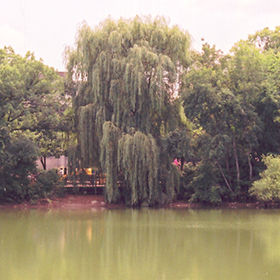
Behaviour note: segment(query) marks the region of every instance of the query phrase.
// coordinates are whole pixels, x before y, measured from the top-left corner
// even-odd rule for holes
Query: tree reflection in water
[[[11,280],[18,279],[98,279],[219,279],[272,279],[277,279],[279,273],[280,247],[279,233],[280,227],[280,211],[260,210],[178,210],[164,209],[152,210],[147,209],[139,210],[128,209],[126,210],[79,211],[3,211],[0,214],[0,263],[1,279]]]

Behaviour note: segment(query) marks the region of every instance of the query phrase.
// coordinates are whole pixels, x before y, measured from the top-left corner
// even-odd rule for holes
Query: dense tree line
[[[10,47],[0,51],[0,196],[28,198],[30,182],[28,175],[34,171],[36,158],[40,156],[43,164],[45,158],[50,155],[67,154],[69,159],[69,174],[75,176],[76,171],[86,168],[100,169],[106,175],[105,200],[110,203],[123,201],[130,206],[154,206],[180,199],[203,203],[218,203],[222,201],[279,200],[277,177],[279,168],[280,104],[279,95],[280,85],[278,77],[280,66],[280,27],[273,30],[266,28],[236,43],[228,54],[224,54],[214,46],[204,43],[200,52],[191,49],[190,34],[177,26],[169,26],[167,19],[160,17],[137,17],[128,20],[122,19],[116,21],[109,18],[92,29],[85,23],[78,30],[75,46],[65,50],[69,78],[64,83],[54,70],[37,61],[30,52],[24,57],[15,54]],[[71,97],[71,105],[65,95],[66,90]],[[47,184],[47,180],[41,179],[42,184]],[[175,158],[180,167],[173,163]]]

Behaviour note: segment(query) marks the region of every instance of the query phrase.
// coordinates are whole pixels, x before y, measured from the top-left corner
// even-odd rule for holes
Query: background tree
[[[74,97],[73,104],[75,112],[78,145],[77,149],[81,151],[80,158],[83,166],[99,167],[100,163],[107,174],[106,189],[106,199],[110,202],[117,201],[119,197],[125,196],[128,205],[139,205],[143,203],[151,205],[172,199],[175,195],[175,184],[167,184],[169,176],[173,176],[171,162],[161,162],[159,155],[163,148],[162,137],[171,130],[175,119],[180,119],[179,112],[173,109],[176,107],[174,100],[181,81],[182,67],[188,66],[188,50],[190,43],[189,35],[177,26],[169,27],[167,21],[163,18],[142,18],[138,17],[128,20],[121,19],[116,21],[109,18],[92,30],[84,23],[79,30],[75,49],[67,51],[68,61],[68,71],[70,78],[78,84]],[[119,192],[117,184],[117,176],[120,172],[124,175],[125,194]],[[166,172],[161,173],[161,167],[164,163],[167,167]],[[98,159],[101,154],[101,163]],[[129,162],[135,166],[129,166]]]
[[[232,114],[229,110],[228,106],[235,107],[235,99],[227,87],[228,80],[224,70],[227,64],[221,59],[224,59],[221,52],[205,43],[201,54],[195,53],[193,64],[186,73],[185,79],[181,91],[186,116],[192,121],[197,128],[202,128],[203,130],[196,139],[198,149],[195,156],[199,161],[199,166],[200,174],[194,174],[196,181],[201,183],[199,178],[204,178],[203,181],[211,183],[208,185],[202,184],[198,189],[197,184],[193,184],[195,202],[200,200],[207,203],[207,195],[209,199],[208,202],[212,201],[209,190],[216,185],[225,185],[229,192],[232,193],[231,181],[229,177],[230,170],[224,168],[230,164],[228,163],[231,143],[230,139],[232,133],[230,123],[233,119]],[[214,173],[209,178],[209,165]],[[200,173],[206,171],[205,175]],[[213,175],[216,178],[213,182]],[[219,197],[218,192],[215,196]]]
[[[258,152],[259,157],[263,154],[274,153],[278,154],[280,149],[278,140],[280,136],[279,117],[280,109],[279,97],[280,89],[279,78],[280,65],[279,61],[280,32],[279,34],[280,27],[278,26],[274,30],[270,30],[267,28],[257,32],[253,35],[249,35],[249,41],[253,44],[258,47],[264,58],[263,61],[266,70],[265,77],[265,81],[263,84],[263,90],[259,96],[257,104],[257,112],[263,124],[262,136],[260,139],[260,146]]]
[[[257,112],[257,108],[260,96],[264,90],[264,84],[266,76],[266,69],[265,58],[255,46],[245,41],[239,41],[232,49],[232,54],[229,67],[230,89],[233,92],[237,99],[241,109],[239,116],[235,116],[236,146],[235,144],[234,153],[236,160],[236,166],[238,158],[243,161],[242,165],[246,167],[239,170],[240,176],[243,177],[243,181],[247,181],[252,182],[253,176],[252,160],[254,161],[254,155],[259,146],[259,141],[263,128],[263,123]],[[242,170],[248,171],[242,175]],[[249,191],[247,185],[245,192]],[[246,166],[246,157],[248,165]]]
[[[203,45],[202,53],[196,53],[192,56],[194,60],[192,65],[186,72],[182,89],[181,89],[185,114],[198,128],[202,128],[202,132],[197,139],[197,143],[201,148],[196,151],[201,164],[216,164],[217,168],[216,180],[215,184],[222,187],[222,190],[230,191],[232,199],[248,198],[248,190],[254,180],[258,178],[258,174],[264,167],[259,160],[263,154],[272,153],[279,153],[279,95],[279,55],[278,51],[279,45],[279,27],[273,31],[265,29],[250,36],[246,42],[242,40],[236,43],[231,50],[230,55],[225,56],[207,43]],[[206,177],[210,174],[206,172],[204,177],[199,173],[210,169],[201,168],[195,178]],[[193,188],[194,192],[198,191],[205,202],[207,195],[201,194],[202,186],[198,189]],[[210,194],[209,189],[205,186],[205,192]],[[194,195],[198,201],[199,195]]]
[[[265,28],[262,30],[258,31],[254,34],[248,36],[248,41],[253,43],[264,52],[268,51],[272,51],[276,54],[279,52],[280,48],[280,26],[276,26],[275,30],[270,30],[269,28]]]
[[[194,56],[195,60],[192,67],[187,71],[182,89],[182,95],[186,116],[199,127],[204,128],[198,139],[201,147],[200,152],[201,164],[209,166],[209,164],[216,165],[212,170],[217,172],[215,186],[221,186],[223,190],[221,193],[232,198],[248,195],[248,188],[253,178],[253,164],[254,154],[259,145],[258,141],[262,127],[262,123],[257,112],[257,103],[262,92],[265,79],[265,67],[263,56],[257,48],[247,42],[241,41],[234,46],[230,55],[225,56],[213,47],[211,48],[207,43],[203,45],[202,53]],[[200,168],[201,172],[210,168]],[[207,186],[204,191],[210,194]],[[207,195],[202,195],[204,202]],[[197,201],[200,196],[196,195]]]
[[[27,199],[29,195],[29,177],[36,169],[36,160],[39,156],[44,157],[50,155],[57,155],[61,153],[63,148],[62,143],[62,135],[65,130],[65,126],[66,118],[63,118],[69,103],[65,97],[63,81],[55,70],[44,65],[42,61],[36,61],[34,55],[28,52],[24,58],[14,53],[13,48],[8,48],[0,49],[0,198],[18,200],[23,199]]]
[[[26,135],[34,141],[40,149],[40,155],[42,159],[48,156],[61,154],[62,150],[61,145],[62,136],[60,132],[64,130],[62,123],[63,116],[66,109],[71,103],[65,98],[64,85],[62,80],[54,69],[44,65],[42,61],[37,61],[32,53],[28,52],[24,58],[14,53],[13,49],[10,47],[0,50],[0,104],[1,106],[0,111],[1,127],[8,129],[9,133],[13,133],[17,131],[24,131]],[[45,169],[45,161],[41,160]]]

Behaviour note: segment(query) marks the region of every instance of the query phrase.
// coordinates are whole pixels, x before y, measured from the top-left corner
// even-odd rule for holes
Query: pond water
[[[190,280],[267,279],[280,279],[280,210],[183,210],[162,209],[152,210],[148,209],[138,210],[128,209],[126,210],[73,210],[69,211],[55,210],[44,211],[34,210],[23,211],[5,210],[0,210],[0,279],[11,280],[39,280],[43,279],[50,280],[85,280],[89,279],[128,280],[146,279],[151,280],[163,279]]]

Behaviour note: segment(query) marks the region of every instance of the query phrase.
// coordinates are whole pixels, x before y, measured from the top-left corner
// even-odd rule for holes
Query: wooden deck
[[[80,183],[78,182],[74,183],[71,181],[67,181],[65,185],[63,186],[68,188],[71,187],[95,187],[100,188],[105,187],[105,184],[93,184],[89,181],[85,181],[84,183]]]
[[[67,193],[87,193],[102,194],[104,190],[105,186],[105,184],[93,184],[89,181],[84,181],[86,182],[80,183],[78,182],[74,183],[71,181],[67,181],[64,186],[66,190]]]

